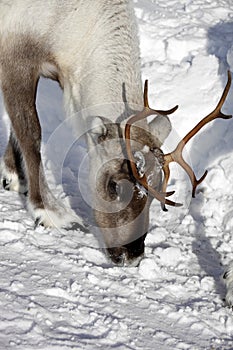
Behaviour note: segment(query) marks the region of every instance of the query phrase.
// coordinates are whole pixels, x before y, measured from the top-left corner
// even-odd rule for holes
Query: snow
[[[187,147],[186,155],[200,177],[207,168],[209,174],[198,190],[196,198],[191,200],[191,189],[187,177],[176,165],[173,169],[169,190],[176,190],[176,201],[184,203],[184,207],[170,209],[168,213],[159,213],[159,203],[154,202],[151,208],[150,231],[146,240],[145,256],[138,267],[114,267],[99,248],[99,241],[90,233],[72,230],[48,230],[38,226],[34,231],[33,222],[25,207],[25,198],[13,192],[0,191],[0,349],[34,350],[103,349],[133,350],[168,349],[233,349],[233,311],[224,305],[225,288],[222,276],[225,267],[232,259],[233,193],[233,120],[217,120],[203,129]],[[174,128],[163,149],[169,150],[205,115],[212,111],[221,95],[226,79],[227,68],[233,70],[233,4],[231,0],[167,0],[134,0],[140,31],[143,79],[149,78],[149,101],[153,108],[168,109],[179,103],[179,109],[170,117]],[[38,107],[43,128],[43,155],[48,181],[55,195],[68,203],[83,216],[88,216],[90,206],[81,200],[77,182],[77,167],[85,152],[82,142],[64,155],[64,149],[74,143],[68,126],[60,132],[59,127],[63,119],[62,93],[54,82],[42,80],[39,87]],[[7,131],[2,117],[0,126],[1,130],[0,151],[2,156],[7,142]],[[233,114],[232,88],[224,107],[224,113]],[[85,170],[82,176],[85,189]]]

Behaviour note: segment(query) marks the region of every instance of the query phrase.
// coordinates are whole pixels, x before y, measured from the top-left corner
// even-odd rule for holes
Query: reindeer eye
[[[110,196],[112,196],[116,197],[117,195],[118,189],[118,185],[115,181],[111,180],[110,179],[108,186]]]
[[[116,199],[116,198],[120,200],[122,197],[124,191],[122,182],[121,181],[117,182],[112,180],[110,180],[109,185],[109,192],[110,196],[114,199]]]
[[[131,200],[132,199],[134,186],[133,185],[129,180],[125,179],[122,179],[118,181],[110,180],[109,183],[108,187],[109,191],[109,194],[114,201],[116,199],[122,202],[126,202]]]

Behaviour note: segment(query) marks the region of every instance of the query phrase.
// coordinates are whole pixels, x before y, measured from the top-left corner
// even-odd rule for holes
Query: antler
[[[145,81],[144,92],[144,109],[140,112],[129,119],[125,127],[125,134],[126,150],[134,178],[153,196],[162,203],[162,208],[166,211],[165,204],[173,206],[181,206],[182,204],[171,201],[165,198],[174,194],[174,191],[166,192],[167,185],[170,175],[169,163],[173,162],[177,162],[187,173],[191,181],[193,187],[192,196],[195,197],[195,192],[197,187],[205,178],[207,174],[207,170],[198,181],[194,173],[194,172],[187,162],[183,159],[182,152],[184,147],[189,140],[199,132],[202,127],[211,121],[218,118],[227,119],[232,118],[232,115],[226,115],[222,113],[221,109],[225,101],[231,86],[231,74],[228,70],[228,80],[222,95],[215,109],[208,115],[201,120],[179,143],[173,152],[164,155],[164,163],[163,167],[164,177],[161,193],[148,185],[145,174],[141,177],[138,172],[133,154],[131,150],[130,141],[130,130],[132,124],[149,116],[154,114],[167,115],[171,114],[177,110],[178,106],[166,111],[150,109],[148,101],[148,80]]]
[[[140,112],[129,119],[125,127],[125,134],[126,150],[132,172],[134,177],[147,191],[164,205],[166,204],[173,206],[181,206],[182,204],[171,201],[165,198],[174,194],[174,191],[166,193],[160,193],[152,187],[148,185],[147,180],[145,174],[140,177],[136,166],[135,161],[133,154],[131,150],[130,139],[131,141],[130,134],[131,125],[138,121],[148,117],[149,116],[154,114],[167,115],[171,114],[177,110],[178,106],[166,111],[150,109],[148,101],[148,81],[146,79],[144,89],[144,109]]]
[[[184,147],[191,138],[198,133],[201,128],[208,123],[217,118],[229,119],[233,117],[230,115],[226,115],[221,112],[221,109],[225,101],[229,91],[231,84],[231,74],[228,70],[228,80],[222,95],[216,107],[210,114],[205,117],[185,136],[179,143],[173,152],[169,153],[164,156],[164,164],[163,168],[164,174],[164,179],[162,187],[162,191],[166,192],[167,185],[169,178],[170,174],[169,165],[172,162],[177,162],[187,173],[191,181],[193,189],[192,190],[192,197],[195,197],[196,188],[205,178],[207,174],[207,170],[198,181],[191,167],[187,164],[183,158],[182,153]],[[163,210],[166,210],[165,206]]]

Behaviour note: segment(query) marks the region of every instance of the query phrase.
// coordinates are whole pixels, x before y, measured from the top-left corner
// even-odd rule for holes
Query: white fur
[[[127,103],[141,106],[143,101],[141,86],[140,66],[137,31],[130,0],[113,0],[109,1],[97,0],[71,0],[64,2],[57,0],[44,1],[38,0],[0,0],[0,43],[9,40],[8,36],[10,32],[16,34],[15,42],[20,35],[28,35],[33,39],[45,42],[62,72],[60,76],[61,83],[64,88],[65,105],[69,116],[84,108],[96,105],[117,102],[122,102],[122,84],[125,84]],[[40,70],[43,75],[50,77],[58,70],[50,63],[44,62]],[[119,33],[119,27],[123,29]],[[111,119],[111,115],[105,116]]]

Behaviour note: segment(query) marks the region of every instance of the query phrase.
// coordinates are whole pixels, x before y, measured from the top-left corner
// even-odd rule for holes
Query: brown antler
[[[170,174],[169,165],[172,162],[177,162],[187,173],[191,181],[193,189],[192,190],[192,196],[195,197],[196,188],[205,178],[207,174],[207,170],[203,175],[198,181],[191,167],[187,164],[183,158],[182,153],[183,149],[186,144],[193,136],[197,134],[202,127],[211,121],[217,118],[229,119],[233,116],[229,115],[226,115],[221,112],[221,109],[225,101],[229,91],[231,84],[231,74],[228,70],[228,80],[222,95],[216,107],[210,114],[205,117],[185,136],[179,143],[174,151],[165,155],[164,158],[164,164],[163,168],[164,174],[164,179],[162,189],[165,193]],[[165,211],[167,209],[164,207]]]
[[[138,172],[133,154],[131,150],[130,140],[130,133],[131,125],[138,121],[143,119],[153,114],[168,115],[174,112],[178,107],[178,106],[166,111],[150,109],[148,101],[148,81],[146,79],[144,89],[144,109],[140,112],[129,119],[125,127],[125,134],[126,150],[130,164],[131,169],[134,177],[147,191],[164,205],[167,204],[173,206],[181,206],[181,204],[171,201],[165,198],[166,197],[174,194],[174,191],[166,193],[160,193],[152,187],[148,185],[145,173],[141,178]]]

